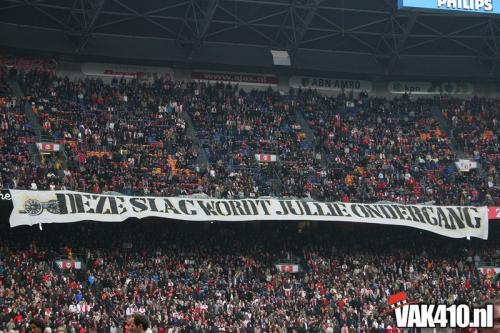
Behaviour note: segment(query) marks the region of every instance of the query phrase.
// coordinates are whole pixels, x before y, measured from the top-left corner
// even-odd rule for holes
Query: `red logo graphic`
[[[413,304],[417,302],[413,301],[408,301],[406,292],[399,292],[400,293],[398,293],[388,296],[387,303],[389,307],[390,308],[383,312],[384,314],[392,311],[396,309],[404,306],[409,304]]]

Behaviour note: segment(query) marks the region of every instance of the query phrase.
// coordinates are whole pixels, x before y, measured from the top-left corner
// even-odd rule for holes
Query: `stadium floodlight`
[[[290,57],[288,51],[271,50],[271,52],[273,59],[273,64],[279,66],[291,66],[291,62]]]

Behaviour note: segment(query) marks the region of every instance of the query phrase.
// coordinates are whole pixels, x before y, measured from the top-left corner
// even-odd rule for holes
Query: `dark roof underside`
[[[470,16],[397,10],[395,0],[142,0],[0,0],[0,45],[7,48],[70,56],[76,59],[106,59],[121,62],[146,63],[193,67],[246,68],[253,71],[318,73],[323,72],[340,73],[370,77],[436,77],[494,79],[499,75],[499,19],[494,16]],[[272,65],[271,49],[288,50],[292,59],[292,69],[278,69]]]

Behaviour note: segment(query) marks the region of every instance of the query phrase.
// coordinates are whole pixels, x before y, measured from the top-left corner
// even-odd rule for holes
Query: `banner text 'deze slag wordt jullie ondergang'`
[[[11,227],[44,223],[65,223],[89,220],[107,222],[119,222],[131,218],[159,217],[171,219],[197,221],[243,221],[266,220],[290,220],[335,221],[406,226],[429,231],[453,238],[474,237],[488,239],[488,211],[486,207],[431,206],[419,205],[335,203],[295,200],[273,199],[240,199],[234,200],[173,197],[148,197],[116,195],[102,195],[65,191],[35,191],[11,190],[13,209],[10,219]]]

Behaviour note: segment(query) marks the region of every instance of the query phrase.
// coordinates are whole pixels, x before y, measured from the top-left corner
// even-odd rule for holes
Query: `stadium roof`
[[[396,0],[144,0],[0,0],[0,44],[10,49],[34,51],[49,54],[70,55],[72,59],[106,59],[122,62],[175,65],[188,68],[214,66],[230,69],[244,66],[253,71],[320,73],[349,73],[354,76],[377,78],[398,77],[442,77],[493,79],[499,75],[499,19],[494,16],[470,16],[409,11],[401,12],[396,7]],[[292,60],[292,68],[278,68],[272,64],[271,49],[288,50]]]

